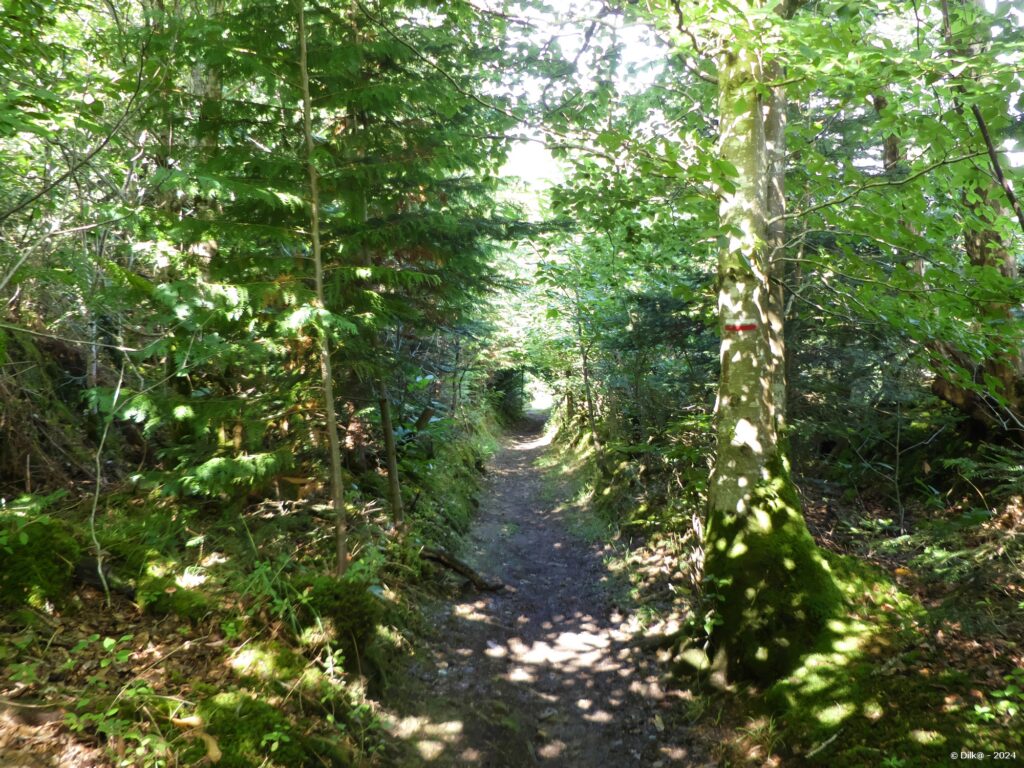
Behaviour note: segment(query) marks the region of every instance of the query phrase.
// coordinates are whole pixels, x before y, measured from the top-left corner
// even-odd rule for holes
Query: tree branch
[[[1004,174],[998,155],[987,126],[979,107],[975,104],[970,107],[987,149],[990,161],[996,178],[1004,192],[1009,203],[1016,215],[1022,231],[1024,233],[1024,212],[1011,184]]]
[[[822,209],[846,202],[864,192],[881,188],[901,186],[916,180],[930,173],[938,168],[951,165],[983,155],[984,151],[978,151],[952,158],[945,158],[899,180],[890,180],[864,184],[847,194],[812,206],[808,208],[779,216],[769,220],[768,224],[784,219],[790,219],[799,218]]]

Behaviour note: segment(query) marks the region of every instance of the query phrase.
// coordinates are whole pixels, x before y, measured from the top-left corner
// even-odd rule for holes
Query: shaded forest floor
[[[502,579],[506,589],[496,593],[462,592],[428,607],[433,628],[428,644],[396,679],[387,698],[395,716],[391,731],[410,744],[409,764],[501,766],[619,766],[704,765],[707,759],[689,743],[686,730],[667,730],[664,724],[679,694],[663,689],[656,659],[636,646],[639,627],[625,577],[608,569],[609,547],[582,538],[574,523],[568,484],[548,481],[538,463],[549,450],[550,436],[543,432],[543,417],[533,413],[506,442],[491,464],[481,511],[467,542],[467,559],[482,572]]]

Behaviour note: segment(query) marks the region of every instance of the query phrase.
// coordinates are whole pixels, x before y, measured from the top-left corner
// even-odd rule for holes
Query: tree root
[[[477,590],[493,592],[502,590],[505,586],[502,581],[485,577],[480,574],[468,565],[443,549],[431,547],[425,547],[419,552],[422,558],[438,563],[463,576],[469,580]]]

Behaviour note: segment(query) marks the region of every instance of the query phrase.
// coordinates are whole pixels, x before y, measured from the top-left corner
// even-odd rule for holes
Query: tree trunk
[[[384,439],[389,485],[389,499],[393,522],[397,528],[402,526],[404,522],[404,513],[398,469],[397,452],[391,414],[390,401],[386,394],[382,391],[379,403],[382,430]]]
[[[320,362],[324,404],[329,445],[329,456],[332,502],[335,519],[336,561],[336,574],[343,576],[348,567],[347,535],[340,444],[335,404],[329,334],[326,328],[321,328]],[[310,221],[317,307],[322,310],[325,306],[322,256],[320,234],[318,175],[314,160],[314,148],[311,118],[311,102],[309,82],[304,0],[299,0],[298,10],[300,70],[303,104],[303,123],[310,196]]]
[[[721,368],[717,412],[717,457],[710,484],[708,519],[705,534],[705,591],[715,601],[718,621],[712,630],[709,646],[714,664],[731,677],[771,681],[787,673],[810,648],[841,603],[841,595],[806,526],[790,476],[788,460],[778,434],[780,415],[778,368],[784,364],[784,350],[775,337],[781,327],[778,304],[773,305],[770,280],[772,261],[768,238],[781,236],[769,228],[769,184],[785,170],[773,165],[766,142],[765,104],[758,93],[765,79],[761,52],[753,34],[749,40],[732,39],[721,56],[718,69],[721,158],[737,169],[734,191],[722,190],[719,216],[724,239],[719,255],[719,317],[721,337]],[[744,6],[753,13],[762,5],[758,0],[748,0]]]
[[[785,260],[786,240],[785,212],[786,134],[788,101],[784,86],[777,85],[771,88],[764,126],[767,163],[766,226],[769,290],[768,296],[767,329],[770,353],[772,357],[772,383],[776,428],[780,432],[785,426],[787,395],[787,376],[785,342],[786,264]],[[785,77],[782,67],[774,63],[768,63],[764,72],[769,81],[780,81]]]

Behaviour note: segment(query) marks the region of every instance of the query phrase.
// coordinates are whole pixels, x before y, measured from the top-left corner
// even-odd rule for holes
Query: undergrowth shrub
[[[193,535],[189,530],[198,512],[194,508],[180,505],[172,500],[152,498],[133,499],[129,496],[115,495],[106,500],[107,511],[98,517],[98,536],[105,550],[112,554],[133,577],[141,576],[153,562],[177,555],[182,552]]]
[[[959,457],[942,460],[943,465],[954,470],[975,489],[979,487],[990,488],[992,495],[998,499],[1014,494],[1024,493],[1024,449],[994,445],[985,445],[972,457]]]
[[[412,450],[403,457],[401,467],[406,474],[408,490],[412,495],[407,510],[411,530],[410,539],[415,542],[455,549],[468,530],[478,507],[477,497],[482,477],[483,462],[495,449],[493,416],[485,409],[469,414],[465,425],[456,425],[452,420],[440,420],[431,425],[431,449],[427,452]]]

